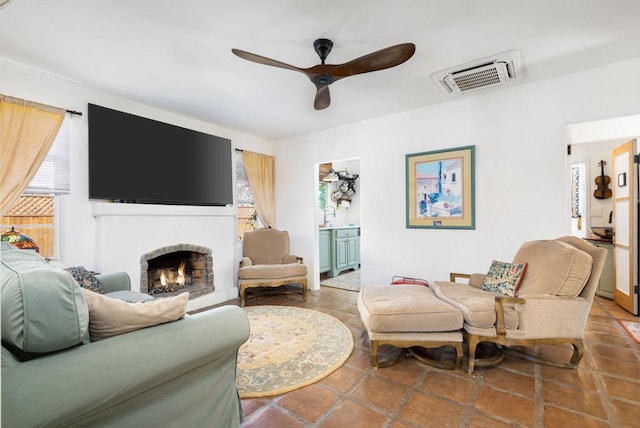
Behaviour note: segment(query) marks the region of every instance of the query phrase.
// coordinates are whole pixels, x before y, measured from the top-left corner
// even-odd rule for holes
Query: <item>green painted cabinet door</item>
[[[328,272],[331,268],[331,234],[330,230],[320,230],[319,237],[319,265],[320,263],[319,269],[320,273]]]
[[[607,255],[596,292],[597,295],[610,299],[613,299],[614,295],[614,278],[613,255],[613,243],[604,242],[597,240],[591,240],[587,239],[587,241],[596,246],[607,250]]]
[[[335,257],[335,263],[334,270],[339,271],[346,269],[348,265],[348,245],[349,241],[348,238],[337,238],[335,248],[336,248]]]
[[[353,268],[358,270],[360,262],[360,250],[359,245],[360,239],[359,232],[359,228],[347,228],[343,229],[334,229],[332,232],[332,264],[328,276],[333,277],[337,276],[342,271]]]
[[[359,237],[355,237],[348,240],[346,248],[347,256],[347,266],[356,268],[359,263]]]

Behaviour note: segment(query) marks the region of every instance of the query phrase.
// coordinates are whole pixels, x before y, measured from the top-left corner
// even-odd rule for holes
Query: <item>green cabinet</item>
[[[331,231],[328,229],[324,229],[319,231],[319,272],[322,273],[328,272],[331,268]]]
[[[607,254],[604,265],[596,292],[597,295],[610,299],[613,299],[614,289],[613,254],[613,244],[609,242],[589,239],[587,241],[596,246],[607,250]]]
[[[331,229],[331,264],[328,275],[330,277],[334,277],[340,274],[340,272],[353,268],[358,270],[360,263],[360,228],[347,228]]]

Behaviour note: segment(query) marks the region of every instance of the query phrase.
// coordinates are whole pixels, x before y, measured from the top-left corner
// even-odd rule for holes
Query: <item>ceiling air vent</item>
[[[448,93],[454,95],[461,94],[476,90],[492,87],[509,83],[519,77],[520,69],[519,51],[513,50],[481,59],[434,73],[431,77]]]

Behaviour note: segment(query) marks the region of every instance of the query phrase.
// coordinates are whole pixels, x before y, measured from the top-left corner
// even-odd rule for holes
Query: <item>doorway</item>
[[[567,125],[568,145],[567,169],[569,173],[568,187],[570,230],[572,235],[582,237],[593,244],[608,250],[607,258],[596,293],[601,297],[611,299],[632,313],[637,314],[640,303],[637,291],[633,286],[638,280],[638,238],[635,234],[639,227],[637,218],[629,224],[631,232],[620,229],[621,219],[626,218],[616,202],[616,192],[610,192],[614,187],[619,191],[633,187],[620,182],[619,166],[615,165],[615,151],[628,140],[637,139],[640,134],[640,115]],[[624,247],[630,251],[626,270],[624,260],[620,259],[619,249]],[[632,303],[623,304],[619,297],[621,292],[625,293]],[[581,171],[580,165],[585,166]]]
[[[317,223],[319,227],[318,249],[319,259],[318,283],[322,286],[358,291],[360,287],[360,253],[361,221],[360,198],[361,188],[360,165],[360,159],[356,158],[320,163],[318,167],[318,192],[316,213]]]

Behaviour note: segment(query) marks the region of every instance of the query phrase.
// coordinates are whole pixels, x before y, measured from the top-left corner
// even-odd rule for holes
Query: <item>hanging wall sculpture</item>
[[[359,176],[358,174],[350,174],[346,170],[334,172],[338,175],[337,187],[336,190],[331,193],[331,200],[337,204],[337,206],[349,206],[353,197],[356,194],[355,183]]]

